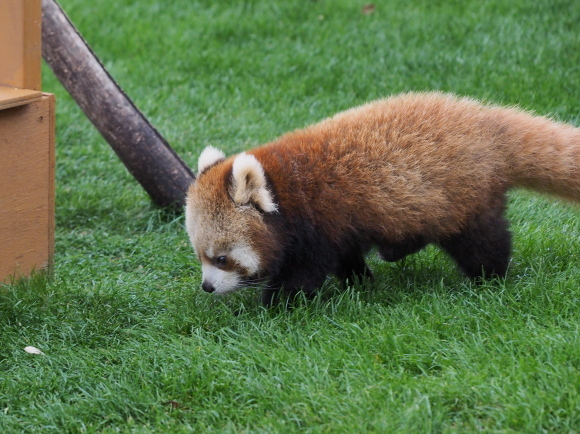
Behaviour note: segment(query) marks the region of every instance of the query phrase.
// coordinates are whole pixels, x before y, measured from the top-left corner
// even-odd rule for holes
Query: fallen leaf
[[[361,12],[365,15],[369,15],[373,13],[374,13],[376,8],[374,4],[370,3],[372,4],[367,4],[363,6]]]

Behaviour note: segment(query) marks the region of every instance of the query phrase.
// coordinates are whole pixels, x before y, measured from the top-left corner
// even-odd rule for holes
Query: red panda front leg
[[[334,274],[335,274],[337,278],[346,284],[347,282],[351,284],[358,282],[362,282],[365,279],[373,280],[373,273],[366,263],[362,253],[353,253],[351,254],[341,256],[338,267]]]
[[[300,292],[304,293],[308,299],[313,298],[317,290],[324,282],[326,278],[326,274],[321,271],[294,266],[291,275],[277,276],[272,277],[269,282],[262,290],[261,298],[263,306],[268,307],[280,303],[280,298],[282,294],[291,299]]]
[[[274,286],[272,285],[268,285],[262,289],[261,296],[261,302],[263,306],[267,308],[275,305],[279,304],[280,300],[281,291],[281,287]]]

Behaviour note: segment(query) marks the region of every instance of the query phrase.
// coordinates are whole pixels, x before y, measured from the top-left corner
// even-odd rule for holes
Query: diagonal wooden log
[[[148,193],[155,204],[161,206],[184,205],[186,190],[194,179],[194,174],[159,133],[148,121],[111,77],[55,0],[42,0],[43,21],[42,26],[42,55],[65,88],[116,153],[130,172]]]

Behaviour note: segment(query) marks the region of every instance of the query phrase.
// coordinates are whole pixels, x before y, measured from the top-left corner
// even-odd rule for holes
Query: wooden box
[[[45,269],[50,265],[54,243],[54,168],[55,164],[54,143],[55,119],[55,101],[53,95],[41,93],[40,69],[41,65],[41,0],[0,0],[0,283],[13,276],[24,276],[35,270]]]
[[[53,250],[54,218],[54,96],[44,94],[36,101],[6,109],[0,110],[0,281],[13,274],[25,275],[34,269],[42,269],[49,265]]]

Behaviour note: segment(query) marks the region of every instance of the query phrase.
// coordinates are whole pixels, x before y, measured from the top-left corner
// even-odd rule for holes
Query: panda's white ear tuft
[[[217,163],[225,159],[225,154],[220,150],[211,146],[207,146],[202,152],[199,157],[198,162],[198,174],[200,174],[207,169]]]
[[[253,204],[260,208],[263,212],[276,212],[277,206],[274,202],[273,197],[267,186],[267,182],[263,168],[259,161],[252,155],[242,153],[235,158],[233,164],[232,173],[233,179],[230,192],[234,203],[240,206]]]

